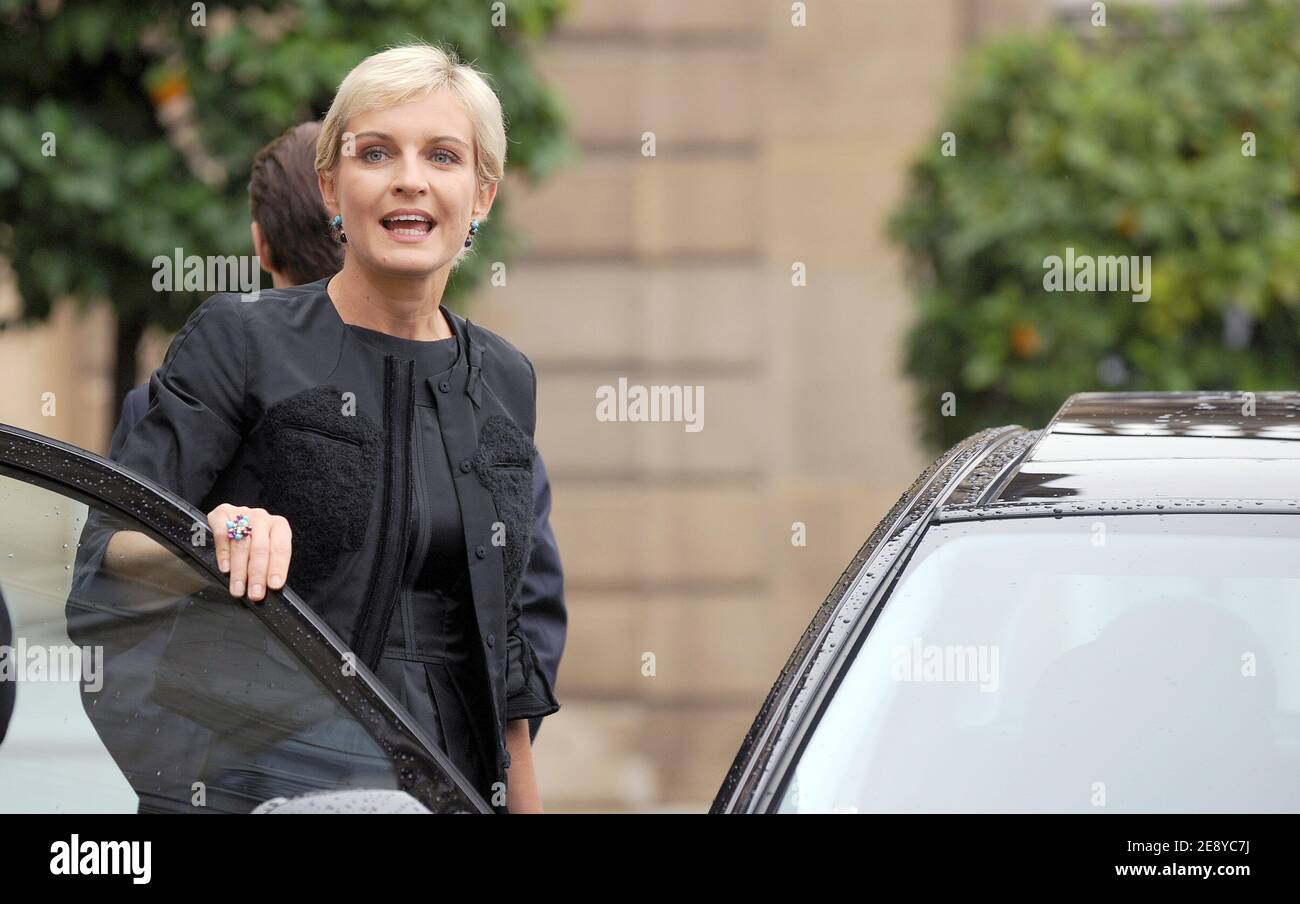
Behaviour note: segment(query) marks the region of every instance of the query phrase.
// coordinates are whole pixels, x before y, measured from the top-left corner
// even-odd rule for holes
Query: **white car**
[[[868,539],[816,614],[763,704],[713,804],[712,812],[1300,812],[1300,393],[1079,394],[1069,399],[1045,429],[990,428],[958,444],[924,472]]]

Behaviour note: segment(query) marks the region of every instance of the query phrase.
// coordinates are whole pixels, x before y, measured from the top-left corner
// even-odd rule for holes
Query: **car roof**
[[[1300,392],[1260,392],[1081,393],[1070,397],[1041,432],[1009,428],[989,442],[969,476],[944,500],[947,507],[1081,504],[1091,509],[1105,503],[1167,500],[1180,506],[1212,501],[1214,510],[1255,511],[1289,507],[1300,501]]]

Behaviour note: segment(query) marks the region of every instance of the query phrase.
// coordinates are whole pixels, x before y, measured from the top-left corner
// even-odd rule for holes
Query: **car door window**
[[[113,504],[47,477],[9,468],[0,460],[0,593],[9,623],[8,638],[0,637],[0,674],[13,710],[0,734],[0,810],[11,812],[247,812],[270,798],[341,789],[403,789],[436,812],[487,809],[443,756],[435,753],[371,678],[357,674],[322,625],[282,593],[273,593],[259,606],[231,598],[224,582],[175,542]],[[152,517],[194,521],[162,498],[150,500],[132,480],[130,491]],[[103,555],[103,540],[113,534],[116,542]],[[198,543],[210,543],[196,523]]]

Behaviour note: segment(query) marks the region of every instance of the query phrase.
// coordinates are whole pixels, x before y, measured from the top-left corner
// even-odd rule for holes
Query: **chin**
[[[411,278],[419,278],[433,275],[447,263],[426,252],[401,254],[387,250],[379,257],[371,257],[371,265],[379,272],[387,276]]]

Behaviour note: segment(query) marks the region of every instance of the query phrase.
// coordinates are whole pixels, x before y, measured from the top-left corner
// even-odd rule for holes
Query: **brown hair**
[[[329,230],[315,170],[316,145],[321,129],[319,122],[306,122],[289,129],[260,150],[254,161],[249,186],[251,216],[259,225],[273,258],[265,264],[285,275],[296,286],[335,274],[342,266],[342,249]]]

